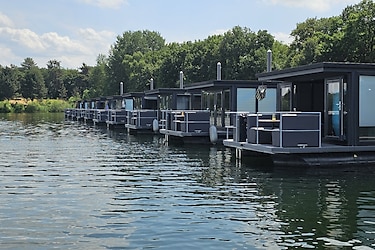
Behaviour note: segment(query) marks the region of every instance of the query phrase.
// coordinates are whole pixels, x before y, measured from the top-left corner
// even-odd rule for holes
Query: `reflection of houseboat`
[[[320,166],[327,165],[362,164],[375,163],[375,116],[372,110],[375,99],[375,64],[335,63],[319,63],[310,65],[259,74],[257,78],[261,81],[284,81],[278,84],[276,100],[278,112],[270,113],[257,112],[257,114],[237,113],[233,124],[235,132],[233,138],[224,140],[224,145],[235,148],[238,156],[245,152],[255,152],[270,155],[276,164],[299,165],[303,164]]]
[[[185,91],[190,93],[190,106],[184,109],[179,109],[174,111],[170,111],[166,116],[167,120],[166,127],[160,130],[160,133],[167,135],[171,139],[181,139],[185,142],[200,143],[215,143],[224,138],[227,133],[232,132],[227,129],[230,124],[230,120],[234,117],[230,112],[242,111],[243,112],[255,112],[259,111],[268,112],[276,111],[276,82],[249,81],[231,80],[213,80],[211,81],[201,82],[188,85],[184,87]]]

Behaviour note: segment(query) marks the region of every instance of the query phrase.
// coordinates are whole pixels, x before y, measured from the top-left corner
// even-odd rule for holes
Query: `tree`
[[[28,98],[33,99],[38,98],[42,98],[46,97],[47,91],[44,81],[43,76],[40,70],[33,61],[27,58],[23,64],[22,63],[23,69],[23,75],[21,81],[21,93],[24,98]]]
[[[253,33],[250,29],[237,26],[225,33],[222,41],[220,47],[221,62],[223,66],[223,77],[226,79],[256,79],[256,73],[262,72],[266,67],[266,58],[267,50],[272,48],[274,41],[273,37],[266,31],[258,31],[258,33]]]
[[[0,90],[1,88],[0,95],[0,100],[8,99],[12,98],[16,96],[20,88],[20,75],[19,71],[17,67],[13,65],[9,67],[2,68],[0,65]]]
[[[345,51],[346,57],[343,59],[345,60],[357,62],[375,62],[375,40],[374,36],[375,30],[375,3],[371,0],[362,0],[358,5],[349,6],[343,10],[341,17],[343,24],[343,37],[341,42],[339,46],[343,52]]]
[[[79,98],[82,96],[82,92],[81,94],[79,87],[77,85],[78,79],[80,79],[80,76],[78,70],[74,69],[67,69],[63,71],[63,79],[64,85],[66,89],[67,93],[67,97],[71,97],[73,96]]]
[[[362,0],[359,4],[346,7],[343,11],[341,15],[328,18],[308,18],[305,22],[297,24],[297,28],[292,31],[291,35],[295,37],[290,47],[288,63],[291,66],[303,65],[317,62],[330,61],[372,62],[375,60],[375,40],[374,36],[375,30],[375,3],[370,0]]]
[[[97,59],[97,64],[90,71],[88,80],[90,88],[86,92],[86,96],[93,97],[102,96],[106,94],[107,85],[108,81],[107,72],[107,58],[103,55],[99,55]]]
[[[51,98],[66,98],[67,96],[67,91],[64,85],[63,76],[63,71],[60,65],[60,62],[56,60],[49,60],[47,64],[47,73],[45,77],[46,86],[48,90],[48,96]]]
[[[272,70],[280,70],[288,67],[289,65],[287,64],[288,60],[288,58],[289,46],[280,42],[276,40],[275,40],[273,45],[272,48],[272,58],[273,56],[272,63]]]
[[[337,45],[340,44],[343,35],[342,32],[342,21],[340,17],[331,17],[329,18],[323,18],[319,19],[315,18],[308,18],[305,22],[297,24],[297,28],[292,31],[291,35],[294,36],[294,40],[290,46],[289,61],[290,66],[294,66],[326,61],[341,61],[343,53]]]
[[[159,33],[151,31],[146,30],[144,31],[138,31],[132,32],[130,31],[124,32],[122,36],[118,36],[115,44],[111,48],[108,60],[108,69],[109,67],[108,76],[110,80],[109,84],[108,94],[113,94],[118,93],[118,86],[120,82],[125,82],[124,91],[128,91],[132,87],[126,84],[129,80],[131,72],[125,69],[124,65],[128,64],[124,60],[126,56],[133,56],[134,53],[140,53],[145,54],[148,52],[153,52],[157,51],[161,49],[165,46],[165,40],[161,37]],[[130,60],[130,57],[126,58]]]

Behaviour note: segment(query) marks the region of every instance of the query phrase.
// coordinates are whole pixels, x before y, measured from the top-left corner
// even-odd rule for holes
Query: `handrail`
[[[259,134],[260,128],[264,128],[260,125],[268,122],[274,124],[278,127],[280,144],[279,147],[283,147],[283,133],[286,132],[300,133],[305,132],[318,132],[319,137],[318,140],[318,146],[321,147],[322,143],[321,119],[321,112],[302,112],[298,111],[284,112],[259,112],[255,113],[249,112],[237,112],[232,111],[224,113],[227,115],[232,116],[230,120],[230,126],[225,126],[227,130],[227,139],[229,139],[229,130],[232,129],[233,131],[233,141],[239,142],[240,138],[240,130],[239,117],[247,117],[248,115],[252,115],[256,117],[255,125],[256,135],[256,144],[259,144]],[[284,125],[284,117],[297,116],[297,115],[306,116],[313,115],[318,117],[317,125],[316,129],[300,129],[302,128],[294,129],[286,129]],[[270,118],[261,119],[266,116]],[[250,139],[246,136],[247,140]],[[250,129],[249,127],[245,130]]]

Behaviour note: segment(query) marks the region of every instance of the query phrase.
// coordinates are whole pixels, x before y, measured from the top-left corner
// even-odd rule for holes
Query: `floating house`
[[[324,62],[288,69],[258,74],[258,81],[278,81],[276,94],[277,112],[236,113],[236,118],[232,124],[234,129],[233,137],[223,141],[224,145],[236,149],[237,156],[241,157],[243,153],[257,153],[270,156],[275,164],[298,166],[304,165],[315,166],[326,166],[356,164],[375,164],[375,114],[373,110],[375,103],[375,64],[346,63]]]
[[[107,121],[106,119],[107,128],[123,128],[125,127],[127,114],[125,107],[126,103],[125,101],[125,97],[121,95],[116,95],[118,96],[112,96],[107,98],[108,111]]]
[[[174,139],[178,139],[190,143],[216,143],[224,139],[227,134],[233,132],[227,128],[231,124],[230,120],[234,118],[234,113],[238,111],[247,112],[259,112],[257,111],[269,112],[276,111],[276,82],[254,81],[228,80],[214,80],[195,83],[185,86],[184,89],[190,95],[189,102],[185,109],[180,109],[169,111],[164,118],[166,122],[160,130],[160,133],[165,135],[167,140]],[[260,102],[261,98],[264,101]]]
[[[91,123],[95,122],[93,121],[97,103],[97,99],[88,99],[81,101],[82,105],[80,107],[78,112],[82,113],[81,114],[82,120],[83,118],[84,123]]]
[[[84,108],[88,111],[91,110],[93,110],[93,116],[92,120],[95,126],[96,125],[100,126],[102,125],[106,125],[106,121],[108,120],[108,114],[109,106],[107,97],[98,97],[100,98],[96,98],[93,102],[94,106],[92,109],[88,109]]]
[[[128,131],[128,132],[133,134],[138,133],[152,132],[152,122],[156,116],[155,106],[154,101],[148,98],[145,98],[145,92],[131,92],[124,95],[125,99],[126,119],[125,127]]]
[[[157,89],[151,89],[144,92],[139,96],[133,98],[133,108],[129,112],[128,121],[126,125],[125,125],[131,133],[154,133],[159,132],[159,129],[165,127],[166,115],[166,110],[186,109],[189,105],[189,96],[191,95],[186,94],[186,90],[179,88],[161,88]]]

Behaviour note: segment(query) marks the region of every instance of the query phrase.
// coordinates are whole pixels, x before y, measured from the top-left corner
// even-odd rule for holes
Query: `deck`
[[[322,142],[321,121],[320,113],[312,112],[276,112],[272,114],[263,113],[251,114],[236,113],[232,121],[235,123],[226,129],[233,130],[233,138],[227,137],[223,142],[224,146],[232,148],[236,150],[236,157],[241,159],[243,155],[250,154],[261,154],[271,157],[275,165],[294,166],[299,166],[303,165],[314,166],[319,166],[348,165],[375,164],[375,145],[361,146],[363,145],[343,145],[330,143],[326,140]]]
[[[224,146],[226,146],[242,150],[247,150],[265,154],[273,155],[278,154],[316,154],[339,153],[352,153],[354,154],[360,152],[375,152],[375,146],[347,146],[337,145],[326,143],[322,143],[321,147],[302,147],[304,146],[296,147],[282,147],[274,146],[270,144],[256,144],[245,142],[237,142],[232,139],[227,139],[223,141]]]

